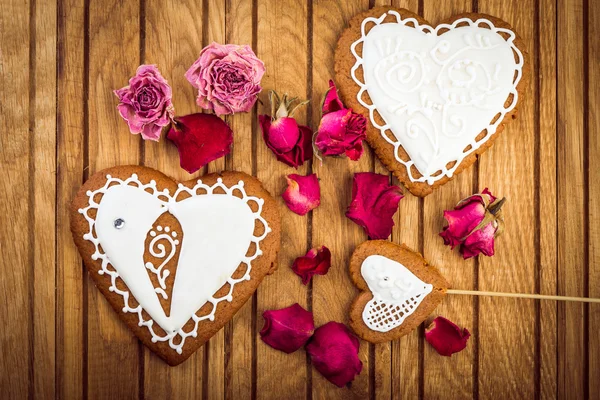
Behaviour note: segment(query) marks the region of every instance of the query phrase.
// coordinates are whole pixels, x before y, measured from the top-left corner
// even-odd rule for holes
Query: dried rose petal
[[[318,328],[306,346],[306,350],[309,355],[314,366],[325,378],[339,387],[342,387],[350,383],[362,370],[362,363],[358,357],[359,345],[359,340],[353,336],[345,325],[337,322],[332,321]]]
[[[454,209],[444,211],[444,217],[448,223],[440,234],[445,244],[453,247],[460,246],[459,250],[465,259],[471,258],[482,253],[488,256],[494,256],[494,238],[499,234],[503,221],[501,210],[504,199],[499,200],[486,188],[482,193],[473,195],[460,201]]]
[[[337,156],[345,154],[351,159],[357,161],[363,153],[363,147],[362,142],[366,137],[366,119],[363,115],[353,112],[352,109],[345,108],[339,99],[334,82],[330,80],[330,88],[326,94],[322,107],[322,116],[317,133],[315,137],[315,145],[324,156]]]
[[[286,177],[288,185],[287,189],[283,192],[282,196],[288,208],[295,213],[299,215],[304,215],[320,205],[320,191],[319,182],[316,174],[312,174],[307,176],[303,176],[295,174],[291,174]]]
[[[268,310],[263,313],[265,323],[260,333],[262,341],[274,348],[289,354],[297,350],[305,344],[312,335],[314,331],[314,323],[312,313],[304,309],[297,303],[289,307],[277,310]]]
[[[183,169],[190,173],[194,173],[208,163],[214,160],[229,154],[231,144],[233,140],[232,131],[228,125],[222,120],[213,114],[207,114],[198,113],[175,118],[166,138],[172,141],[178,148],[180,159],[180,164]]]
[[[425,338],[434,348],[440,355],[451,357],[452,354],[462,351],[466,346],[471,333],[465,328],[462,329],[452,322],[443,317],[437,317],[432,322],[425,330]]]
[[[302,282],[305,286],[309,282],[314,275],[326,275],[331,265],[331,254],[328,248],[322,245],[320,248],[314,248],[308,251],[306,255],[301,257],[296,258],[292,266],[292,270],[299,276],[302,278]]]
[[[363,227],[368,236],[372,239],[386,239],[390,234],[394,225],[393,216],[397,210],[399,201],[404,197],[399,187],[388,184],[388,176],[367,172],[365,173],[355,173],[353,183],[352,200],[345,215],[354,222]]]

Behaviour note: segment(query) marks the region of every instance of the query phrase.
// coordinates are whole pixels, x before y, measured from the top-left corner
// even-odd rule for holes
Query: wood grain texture
[[[203,45],[203,15],[202,0],[178,1],[146,0],[145,5],[144,57],[141,61],[147,64],[156,64],[173,89],[173,103],[176,115],[185,115],[200,111],[195,102],[196,90],[185,78],[185,73],[198,56]],[[198,398],[202,396],[203,382],[204,348],[200,348],[184,363],[176,369],[171,368],[149,350],[144,348],[144,393],[147,398],[160,399]],[[188,180],[191,176],[179,166],[179,156],[176,146],[164,137],[158,142],[145,141],[145,151],[144,164],[157,169],[178,180]]]
[[[258,114],[270,114],[268,91],[274,90],[304,99],[307,93],[307,51],[308,47],[307,26],[308,17],[307,6],[304,2],[285,3],[278,0],[258,0],[257,5],[257,55],[266,64],[266,72],[262,80],[263,91],[259,96]],[[265,278],[257,292],[256,331],[260,330],[264,322],[261,314],[266,310],[283,308],[298,303],[307,309],[307,289],[290,268],[295,258],[304,255],[307,250],[307,217],[298,216],[287,209],[280,196],[286,186],[285,176],[292,173],[307,174],[307,165],[296,170],[277,161],[260,137],[256,146],[256,174],[270,193],[279,201],[282,221],[282,237],[277,270],[272,276]],[[274,393],[284,394],[290,399],[305,399],[307,390],[306,381],[307,377],[306,356],[301,350],[288,355],[265,345],[257,334],[256,345],[256,395],[258,399],[268,398]],[[306,108],[300,110],[294,115],[300,124],[306,124]]]
[[[485,290],[534,293],[536,285],[536,256],[534,231],[523,227],[535,225],[535,123],[535,99],[539,97],[533,79],[529,79],[525,94],[521,96],[516,120],[512,121],[490,150],[481,156],[479,163],[478,190],[488,187],[496,195],[508,198],[503,210],[506,220],[504,235],[499,237],[496,244],[494,257],[479,257],[478,289]],[[502,396],[527,399],[534,397],[536,372],[535,357],[535,305],[533,301],[481,298],[479,310],[479,397],[492,399]],[[523,41],[527,51],[534,48],[535,22],[534,1],[508,5],[496,0],[480,0],[478,4],[478,12],[490,14],[510,22]],[[527,61],[531,72],[536,71],[537,59],[528,55]],[[518,178],[519,184],[512,183]],[[511,174],[504,171],[516,171]]]
[[[31,370],[33,366],[33,304],[30,297],[33,279],[33,229],[34,220],[33,197],[34,177],[30,176],[33,155],[31,129],[35,122],[31,99],[35,99],[35,88],[31,86],[33,74],[30,61],[30,42],[30,23],[35,23],[30,18],[30,2],[15,0],[1,3],[0,47],[1,51],[0,88],[1,107],[0,126],[6,134],[0,135],[0,166],[5,174],[1,184],[0,201],[0,246],[3,256],[9,261],[0,280],[0,292],[2,296],[0,303],[0,318],[8,328],[3,332],[0,347],[2,352],[0,386],[8,398],[26,398],[33,395],[30,381],[33,377]]]
[[[56,308],[55,284],[56,270],[56,156],[56,117],[57,99],[56,95],[57,35],[56,26],[57,4],[53,2],[36,3],[33,16],[35,25],[35,69],[29,72],[35,73],[34,102],[30,106],[34,116],[31,132],[33,141],[31,158],[33,162],[33,216],[32,227],[34,234],[33,244],[34,248],[33,265],[37,266],[33,271],[33,293],[31,293],[33,304],[33,342],[34,363],[33,368],[33,397],[38,398],[53,398],[56,392],[55,360]]]
[[[556,3],[551,0],[542,0],[538,10],[538,31],[544,33],[539,35],[538,48],[532,50],[529,54],[537,54],[539,71],[537,75],[539,96],[538,111],[538,157],[537,176],[539,180],[538,191],[537,219],[539,240],[539,280],[538,287],[541,294],[557,294],[557,170],[556,147],[557,142],[556,93],[556,66],[557,62],[556,47],[557,36],[556,31]],[[557,302],[539,302],[539,352],[538,356],[539,374],[538,390],[541,399],[556,398],[557,391]]]
[[[84,0],[63,0],[58,3],[58,19],[57,23],[58,41],[57,73],[58,83],[57,97],[56,200],[57,269],[56,284],[56,360],[57,384],[56,393],[58,398],[73,399],[81,398],[87,392],[87,377],[85,371],[87,360],[86,303],[87,292],[85,288],[88,278],[77,249],[74,244],[70,228],[70,204],[83,180],[87,161],[84,146],[87,142],[87,105],[86,43],[85,36],[86,8]]]
[[[346,323],[348,310],[351,302],[357,293],[348,276],[347,269],[350,256],[357,245],[367,239],[365,232],[345,216],[346,209],[351,200],[353,173],[373,171],[373,156],[368,148],[361,157],[357,162],[344,158],[326,158],[323,164],[319,161],[314,162],[313,169],[320,179],[321,195],[321,205],[313,212],[312,237],[313,246],[327,245],[332,254],[332,265],[328,274],[313,280],[313,309],[316,327],[332,320]],[[357,13],[368,9],[369,5],[367,1],[351,2],[331,0],[314,3],[312,20],[313,32],[313,53],[312,122],[314,127],[318,126],[321,114],[320,105],[328,86],[328,81],[334,77],[333,64],[335,47],[339,35],[345,27],[349,19]],[[313,398],[364,398],[369,395],[370,375],[370,359],[368,343],[361,341],[359,355],[363,365],[362,373],[353,381],[350,388],[341,390],[326,380],[316,371],[312,369],[313,385],[312,392]]]
[[[225,328],[226,339],[229,347],[229,352],[226,356],[226,398],[238,400],[248,400],[252,398],[253,378],[253,353],[254,341],[258,328],[253,326],[254,308],[256,304],[256,294],[241,308]],[[256,168],[253,155],[253,145],[258,139],[259,133],[256,129],[256,105],[251,112],[233,115],[230,119],[230,126],[234,133],[234,141],[232,146],[231,169],[244,172],[253,175]],[[254,45],[253,25],[255,16],[254,15],[253,0],[228,0],[226,4],[227,11],[226,16],[226,42],[230,43]]]
[[[586,249],[584,244],[587,234],[585,230],[585,194],[584,147],[584,98],[586,89],[584,85],[584,34],[583,1],[569,1],[557,8],[557,58],[557,112],[558,120],[557,124],[558,202],[557,216],[558,220],[558,294],[562,295],[585,296]],[[586,392],[587,368],[585,364],[587,348],[584,338],[586,325],[585,306],[577,303],[560,303],[558,307],[558,397],[584,398]]]
[[[367,239],[363,231],[343,215],[350,200],[353,173],[365,171],[389,174],[367,149],[358,163],[343,158],[307,163],[296,171],[276,161],[263,142],[256,115],[268,112],[267,91],[273,89],[313,100],[297,117],[316,130],[320,119],[320,102],[332,75],[333,53],[338,35],[353,15],[372,6],[390,4],[420,13],[434,24],[458,12],[473,10],[498,16],[513,25],[527,43],[533,75],[517,118],[478,163],[423,201],[409,194],[401,200],[390,240],[418,250],[448,278],[454,288],[600,297],[600,183],[600,121],[594,107],[600,100],[600,10],[595,1],[501,0],[370,0],[297,2],[278,0],[103,0],[8,0],[0,4],[0,119],[0,164],[4,173],[0,193],[0,247],[5,259],[0,290],[8,301],[0,301],[0,317],[6,327],[1,335],[0,386],[3,398],[127,398],[170,399],[367,398],[598,398],[600,306],[544,301],[450,297],[435,311],[468,328],[474,334],[466,350],[449,358],[438,356],[423,338],[423,326],[400,340],[375,346],[361,341],[362,373],[349,388],[338,389],[313,369],[302,350],[288,356],[272,349],[259,339],[263,311],[298,303],[313,310],[317,327],[331,320],[346,321],[347,308],[356,291],[346,275],[348,257],[356,245]],[[83,269],[69,229],[68,204],[89,173],[120,163],[143,163],[182,180],[191,176],[179,167],[178,149],[164,138],[156,144],[132,135],[116,110],[117,100],[111,91],[125,85],[140,63],[156,64],[172,87],[176,116],[202,111],[195,103],[196,91],[183,76],[204,45],[211,42],[251,44],[267,68],[259,103],[252,112],[225,117],[235,133],[232,153],[193,175],[230,168],[257,175],[276,198],[285,189],[285,174],[316,172],[321,181],[322,205],[307,217],[296,216],[279,201],[283,217],[283,239],[278,272],[264,280],[257,293],[210,342],[179,367],[170,368],[135,340],[99,293]],[[441,212],[460,199],[486,186],[509,199],[505,206],[506,232],[497,241],[496,256],[468,262],[442,244],[438,234],[444,224]],[[289,268],[294,258],[321,244],[331,248],[334,263],[328,275],[316,277],[306,288]]]
[[[140,33],[139,2],[123,2],[115,1],[90,2],[89,13],[89,173],[92,174],[104,168],[122,164],[140,164],[140,137],[132,135],[116,110],[118,101],[112,91],[127,85],[128,77],[133,76],[140,62]],[[140,358],[141,346],[133,335],[119,319],[106,300],[94,286],[93,281],[88,276],[87,347],[87,397],[92,398],[135,398],[139,396],[140,386]]]
[[[439,234],[446,223],[441,210],[452,209],[458,201],[476,192],[477,188],[474,184],[478,169],[478,162],[476,162],[450,182],[444,185],[445,190],[435,191],[423,200],[423,246],[421,250],[425,258],[433,263],[450,283],[452,288],[476,289],[475,260],[464,260],[456,250],[452,251],[445,245]],[[465,351],[450,358],[440,357],[433,348],[426,343],[423,347],[424,356],[423,365],[423,395],[427,398],[440,398],[450,391],[455,398],[470,398],[475,389],[474,376],[477,365],[475,360],[476,340],[473,340]],[[458,296],[448,296],[431,316],[441,315],[466,328],[471,332],[477,332],[477,317],[475,306],[477,299]],[[474,11],[470,0],[459,0],[440,2],[425,0],[423,9],[425,18],[432,24],[436,24],[457,14]]]

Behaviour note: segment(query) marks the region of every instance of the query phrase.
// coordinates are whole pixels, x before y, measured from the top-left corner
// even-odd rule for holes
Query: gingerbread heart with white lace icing
[[[352,281],[360,291],[351,306],[349,324],[359,337],[373,343],[379,343],[396,339],[410,332],[428,317],[445,296],[448,283],[435,267],[431,266],[421,255],[405,246],[382,240],[371,240],[363,243],[356,248],[350,260],[349,271]]]
[[[472,164],[478,155],[484,152],[503,129],[505,124],[515,113],[523,94],[528,76],[528,66],[522,41],[507,23],[497,18],[481,14],[462,14],[434,27],[417,15],[406,10],[387,7],[377,7],[354,17],[339,39],[336,51],[336,80],[344,103],[370,120],[367,132],[367,140],[383,163],[414,195],[425,196]]]
[[[107,169],[94,174],[81,188],[72,203],[71,224],[74,240],[95,283],[121,318],[142,342],[171,365],[180,364],[220,329],[254,292],[265,275],[274,271],[279,244],[279,215],[275,201],[255,178],[239,172],[212,174],[179,184],[154,169],[138,166],[122,166]]]

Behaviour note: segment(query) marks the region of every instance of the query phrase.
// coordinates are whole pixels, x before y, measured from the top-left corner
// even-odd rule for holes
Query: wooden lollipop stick
[[[549,295],[533,294],[511,293],[501,292],[481,291],[450,289],[449,289],[447,290],[447,294],[468,295],[503,297],[517,298],[538,299],[543,300],[566,301],[596,303],[600,303],[600,298],[593,298],[577,297],[565,296]]]

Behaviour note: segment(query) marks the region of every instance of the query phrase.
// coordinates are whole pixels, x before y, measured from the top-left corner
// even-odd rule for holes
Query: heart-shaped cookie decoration
[[[350,260],[349,271],[352,281],[361,292],[354,300],[350,309],[349,324],[359,337],[373,343],[380,343],[396,339],[410,332],[428,317],[445,296],[448,283],[435,267],[429,265],[421,255],[405,246],[382,240],[365,241],[356,248]]]
[[[273,272],[280,241],[280,219],[276,202],[255,178],[240,172],[213,174],[179,184],[156,170],[139,166],[120,166],[97,172],[82,186],[72,203],[71,226],[74,240],[96,285],[120,317],[144,344],[172,366],[181,363],[218,331],[252,295],[264,276]]]
[[[478,155],[484,152],[503,129],[505,123],[514,116],[527,84],[528,66],[522,41],[507,23],[497,18],[481,14],[462,14],[433,27],[417,15],[407,10],[387,7],[377,7],[354,17],[339,39],[335,55],[336,80],[344,103],[370,120],[367,130],[367,140],[385,166],[415,195],[425,196],[472,164]]]

